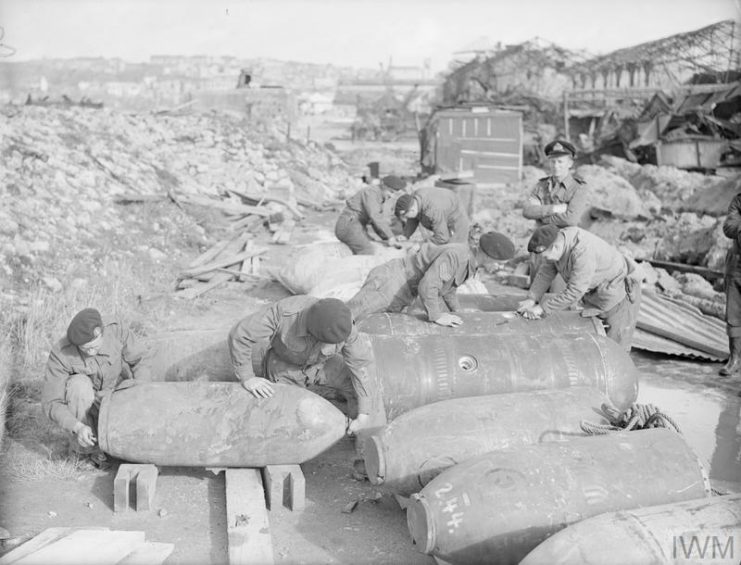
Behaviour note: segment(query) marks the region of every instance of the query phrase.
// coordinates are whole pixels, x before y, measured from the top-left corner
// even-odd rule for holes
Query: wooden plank
[[[230,565],[266,564],[274,563],[273,550],[262,480],[258,469],[227,469],[225,473],[226,491],[228,554]]]
[[[114,565],[144,541],[145,536],[143,531],[118,531],[86,529],[75,531],[57,541],[47,545],[34,553],[15,562],[15,565],[47,565],[51,563],[58,565]]]
[[[262,207],[250,206],[216,200],[204,196],[194,195],[184,195],[179,198],[181,203],[198,205],[218,209],[226,213],[239,214],[252,214],[266,217],[271,214],[268,210]]]
[[[232,189],[228,189],[228,191],[248,201],[257,204],[263,202],[273,202],[282,205],[292,213],[296,219],[301,219],[305,217],[297,208],[286,201],[282,199],[265,195],[250,195],[240,191]]]
[[[265,253],[266,248],[253,248],[225,258],[220,258],[206,265],[192,269],[185,270],[182,274],[183,278],[188,277],[192,277],[219,268],[225,268],[242,261],[253,256]]]
[[[126,193],[125,194],[114,196],[113,199],[114,203],[119,204],[140,203],[153,202],[157,202],[169,199],[168,195],[150,194]]]
[[[233,274],[223,273],[218,273],[210,282],[182,290],[175,293],[176,298],[177,297],[188,299],[193,299],[223,284],[232,278]]]
[[[206,251],[193,260],[188,266],[189,269],[195,268],[207,263],[212,260],[227,247],[232,240],[222,240],[213,245]]]
[[[138,546],[130,553],[121,560],[117,562],[117,565],[158,565],[162,563],[167,559],[174,549],[174,544],[169,543],[151,542],[147,542]]]
[[[663,268],[668,271],[688,272],[698,274],[712,281],[724,277],[724,272],[715,270],[705,267],[652,259],[642,258],[636,258],[635,261],[640,262],[645,261],[655,267]]]
[[[62,538],[79,528],[65,527],[53,527],[45,530],[23,544],[4,555],[0,559],[0,565],[10,565],[25,557]],[[99,528],[106,531],[109,528]]]

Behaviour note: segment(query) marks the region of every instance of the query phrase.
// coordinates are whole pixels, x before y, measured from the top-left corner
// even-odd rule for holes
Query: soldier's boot
[[[729,337],[729,342],[730,356],[725,366],[720,369],[719,374],[726,376],[732,375],[738,373],[741,369],[741,337]]]

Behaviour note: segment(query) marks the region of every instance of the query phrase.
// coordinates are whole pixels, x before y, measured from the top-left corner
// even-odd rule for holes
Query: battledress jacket
[[[55,344],[50,352],[46,367],[42,393],[42,407],[46,415],[65,430],[72,431],[77,421],[65,401],[67,380],[74,374],[86,374],[90,379],[97,398],[101,397],[101,393],[113,389],[121,380],[132,377],[138,380],[150,380],[150,370],[141,362],[151,356],[151,349],[136,339],[135,335],[118,322],[103,325],[103,340],[97,355],[88,357],[82,354],[76,345],[70,343],[65,336]]]
[[[350,372],[353,386],[358,397],[358,409],[360,413],[369,413],[372,398],[371,383],[367,368],[373,359],[369,337],[358,331],[354,323],[348,339],[332,346],[328,352],[324,344],[309,334],[306,323],[306,310],[319,299],[305,294],[283,299],[246,317],[235,325],[229,335],[229,347],[236,375],[242,383],[255,376],[252,360],[253,348],[257,342],[268,341],[271,348],[281,359],[302,368],[325,362],[330,357],[338,354],[342,356]]]
[[[419,251],[413,255],[404,259],[405,266],[412,290],[417,292],[427,313],[429,321],[434,322],[442,315],[441,298],[451,312],[457,312],[460,308],[456,293],[458,287],[476,274],[477,268],[477,263],[475,258],[467,244],[453,243],[442,245],[428,243],[422,245]]]
[[[549,176],[540,179],[529,196],[530,199],[536,199],[540,204],[526,204],[523,210],[523,216],[529,219],[535,219],[538,226],[553,224],[561,228],[571,226],[577,226],[582,222],[589,207],[589,190],[584,180],[571,174],[570,174],[560,183],[555,177]],[[553,213],[553,207],[559,204],[567,204],[567,211],[563,213]]]
[[[726,260],[726,274],[739,276],[741,271],[739,257],[741,257],[741,245],[740,241],[741,235],[741,192],[734,197],[729,207],[727,215],[723,225],[723,229],[724,235],[733,241],[733,243],[728,253]]]
[[[539,301],[546,292],[557,273],[561,274],[567,287],[541,305],[546,314],[567,308],[583,297],[585,304],[603,311],[610,310],[626,297],[625,281],[629,268],[625,256],[612,246],[597,236],[577,227],[566,227],[560,231],[565,240],[565,248],[561,258],[556,261],[544,261],[540,267],[528,293],[529,298]]]
[[[468,218],[461,208],[457,194],[453,190],[437,187],[427,187],[418,189],[413,196],[419,203],[419,213],[417,217],[406,220],[403,231],[405,237],[410,238],[420,224],[433,233],[429,241],[438,245],[446,244],[453,240],[457,242],[466,243],[468,236]],[[460,226],[459,233],[451,234],[450,229],[451,224],[455,226]]]
[[[359,223],[364,226],[371,225],[379,237],[385,241],[394,236],[389,223],[383,213],[383,208],[386,198],[383,191],[379,186],[372,185],[362,189],[346,201],[346,205],[349,210],[357,214]]]

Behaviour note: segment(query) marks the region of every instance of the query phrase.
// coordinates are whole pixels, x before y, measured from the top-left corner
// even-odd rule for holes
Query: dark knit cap
[[[83,345],[95,339],[94,328],[103,326],[101,316],[97,309],[90,308],[86,308],[77,313],[69,324],[67,331],[67,338],[69,342],[75,345]]]
[[[401,217],[410,207],[412,200],[412,196],[409,194],[402,194],[397,200],[395,206],[394,212],[397,217]]]
[[[496,232],[488,232],[481,235],[479,242],[480,249],[487,255],[493,259],[500,260],[509,260],[515,255],[515,245],[506,235]]]
[[[553,244],[560,230],[558,227],[552,224],[547,224],[536,229],[529,241],[527,246],[528,252],[540,254]]]
[[[338,299],[333,298],[319,299],[308,308],[306,315],[306,324],[308,332],[319,341],[333,344],[342,342],[350,335],[353,323],[351,311],[345,303]]]
[[[406,186],[406,182],[401,178],[397,176],[393,175],[390,175],[383,177],[382,182],[386,187],[390,189],[395,191],[404,189]]]

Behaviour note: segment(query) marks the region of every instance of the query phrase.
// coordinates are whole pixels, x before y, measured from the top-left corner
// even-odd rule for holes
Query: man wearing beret
[[[372,425],[383,425],[385,421],[383,409],[373,377],[368,370],[373,358],[369,337],[358,331],[349,308],[338,299],[320,299],[305,295],[297,295],[280,300],[244,318],[233,327],[228,336],[228,347],[235,374],[245,389],[257,397],[270,397],[273,393],[272,382],[282,382],[302,386],[320,384],[340,391],[348,401],[348,410],[353,416],[357,405],[357,414],[349,424],[348,433],[354,433]]]
[[[629,351],[640,305],[641,291],[634,262],[599,237],[578,227],[559,228],[551,223],[537,228],[528,243],[528,251],[542,257],[542,262],[525,300],[518,305],[518,312],[528,319],[536,319],[555,311],[564,310],[581,299],[585,306],[582,316],[595,315],[605,323],[607,336]],[[566,288],[546,301],[540,301],[558,272],[566,282]]]
[[[98,412],[101,400],[106,393],[112,390],[124,379],[151,380],[149,369],[142,362],[150,356],[150,350],[138,341],[132,333],[116,322],[104,323],[98,310],[87,307],[76,314],[67,328],[66,336],[54,345],[48,358],[42,392],[42,407],[47,416],[70,434],[70,450],[94,467],[105,470],[110,466],[105,454],[98,448],[96,435]]]
[[[548,224],[553,224],[560,228],[579,225],[588,209],[589,192],[584,180],[572,174],[571,169],[574,163],[575,149],[573,145],[566,141],[557,140],[549,143],[545,148],[545,152],[550,170],[550,176],[540,179],[530,194],[523,210],[523,217],[536,220],[537,227]]]
[[[495,232],[484,233],[473,245],[454,243],[443,245],[423,244],[417,252],[400,259],[394,259],[376,267],[370,272],[359,292],[347,302],[356,320],[360,320],[373,313],[384,312],[399,312],[412,303],[415,297],[419,295],[429,321],[444,326],[460,326],[462,319],[454,314],[459,308],[456,292],[458,287],[474,276],[478,268],[486,267],[494,263],[509,260],[515,255],[515,245],[505,235]]]
[[[335,225],[335,234],[338,239],[350,247],[353,254],[372,255],[375,251],[367,232],[367,225],[371,225],[378,236],[388,245],[399,246],[398,242],[391,229],[389,222],[384,216],[384,203],[395,193],[405,188],[406,182],[399,177],[390,175],[381,179],[380,184],[372,184],[362,189],[346,201],[346,207],[341,213]]]
[[[404,223],[403,234],[408,240],[420,224],[432,232],[429,242],[439,246],[448,243],[461,243],[465,244],[468,240],[470,221],[466,213],[461,206],[457,194],[452,190],[435,186],[420,188],[411,195],[405,194],[398,199],[395,206],[395,215]]]

